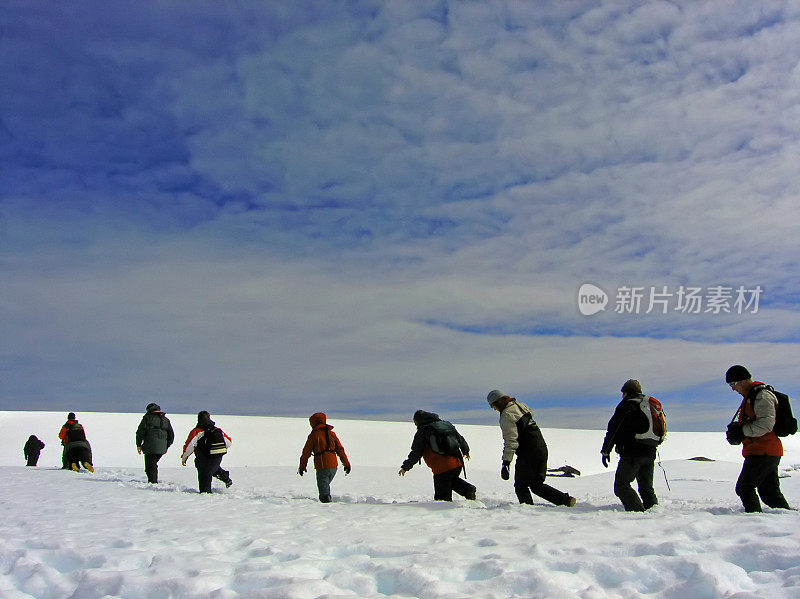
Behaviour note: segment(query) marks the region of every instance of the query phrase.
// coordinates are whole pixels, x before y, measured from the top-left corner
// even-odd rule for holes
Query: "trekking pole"
[[[667,476],[666,472],[662,464],[660,456],[660,453],[657,449],[658,463],[659,467],[661,468],[664,475],[665,480],[668,491],[671,492],[671,490]]]

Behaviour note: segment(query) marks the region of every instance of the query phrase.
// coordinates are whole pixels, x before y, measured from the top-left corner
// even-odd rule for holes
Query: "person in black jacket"
[[[630,379],[621,388],[622,398],[609,422],[601,451],[602,465],[607,468],[610,460],[610,451],[615,448],[620,457],[615,476],[614,493],[621,501],[626,511],[644,511],[659,503],[653,487],[654,465],[656,454],[656,446],[638,441],[635,435],[647,432],[650,425],[647,417],[641,406],[641,402],[649,399],[643,394],[641,385],[638,380]],[[639,494],[632,488],[631,483],[637,481]]]
[[[470,448],[466,441],[449,422],[442,421],[437,414],[417,409],[413,416],[413,421],[417,428],[412,443],[411,450],[399,471],[399,475],[403,476],[423,459],[433,472],[434,500],[441,501],[452,501],[453,491],[469,500],[476,500],[476,487],[460,477],[464,464],[463,458],[469,459]],[[438,448],[438,452],[431,446],[431,435],[435,433],[430,427],[441,427],[442,435],[451,440],[453,448],[441,453],[445,448]]]
[[[194,453],[200,493],[211,493],[212,477],[221,480],[229,488],[233,483],[228,472],[221,467],[222,458],[232,443],[231,438],[220,429],[211,418],[208,411],[203,410],[198,413],[197,426],[191,430],[186,440],[180,462],[185,466],[189,457]]]
[[[41,450],[45,447],[45,444],[34,435],[31,435],[25,445],[23,450],[24,456],[27,461],[27,466],[36,466],[40,455]]]
[[[167,451],[174,441],[174,432],[169,420],[159,406],[151,402],[146,408],[146,413],[143,417],[136,431],[136,446],[139,454],[144,453],[145,471],[149,483],[158,483],[158,461]]]

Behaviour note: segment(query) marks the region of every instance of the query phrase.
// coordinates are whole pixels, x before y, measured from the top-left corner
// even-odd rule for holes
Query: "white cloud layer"
[[[800,327],[797,304],[800,134],[800,11],[790,3],[754,2],[605,2],[382,2],[207,5],[185,2],[130,7],[92,2],[70,7],[42,2],[7,2],[0,10],[4,24],[0,60],[0,311],[3,333],[0,397],[4,408],[138,409],[152,398],[189,412],[199,400],[215,411],[289,415],[316,409],[389,418],[422,407],[466,414],[480,406],[488,389],[499,386],[547,409],[557,427],[577,421],[575,409],[610,409],[622,382],[633,375],[674,405],[704,405],[700,420],[675,415],[688,428],[721,426],[734,401],[720,379],[730,363],[741,362],[789,392],[800,391],[795,379]],[[622,286],[764,288],[757,314],[615,314],[614,291]],[[577,312],[576,289],[590,281],[612,294],[607,311],[588,318]]]

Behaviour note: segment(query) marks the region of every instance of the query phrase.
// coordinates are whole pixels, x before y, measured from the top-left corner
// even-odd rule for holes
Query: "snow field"
[[[96,474],[64,472],[55,466],[53,451],[38,469],[3,464],[0,500],[5,516],[0,523],[0,598],[207,598],[416,597],[425,598],[582,597],[748,597],[793,598],[800,595],[800,528],[797,513],[771,509],[763,514],[744,514],[733,489],[742,459],[705,462],[675,458],[663,461],[672,491],[657,467],[656,489],[662,504],[645,514],[625,514],[612,492],[613,470],[600,467],[598,431],[546,431],[552,456],[569,437],[571,450],[591,451],[583,477],[550,479],[549,483],[578,497],[576,508],[517,505],[511,484],[498,479],[499,442],[495,440],[491,458],[483,458],[483,445],[499,434],[497,427],[459,427],[473,446],[473,459],[468,465],[468,479],[478,486],[479,501],[432,502],[431,471],[419,465],[401,479],[396,472],[409,447],[414,427],[409,423],[333,422],[354,464],[351,476],[339,472],[333,483],[334,504],[318,504],[313,476],[297,477],[295,464],[309,425],[301,419],[266,419],[220,416],[215,419],[235,440],[223,464],[231,469],[234,486],[226,490],[216,481],[214,494],[198,495],[195,468],[175,466],[180,451],[174,446],[162,460],[159,485],[146,485],[140,455],[128,462],[128,448],[106,453],[104,447],[133,445],[133,433],[141,415],[79,415],[94,446]],[[0,423],[20,433],[18,453],[36,423],[42,431],[52,431],[53,414],[0,413]],[[727,450],[719,434],[686,433],[685,458]],[[783,491],[793,506],[798,506],[799,476],[782,479]],[[171,416],[179,444],[188,432],[180,416]],[[54,432],[38,435],[55,450],[54,435],[64,418],[59,413]],[[550,464],[580,464],[569,455]],[[794,462],[788,454],[782,465],[792,475]],[[390,433],[385,445],[374,442]]]

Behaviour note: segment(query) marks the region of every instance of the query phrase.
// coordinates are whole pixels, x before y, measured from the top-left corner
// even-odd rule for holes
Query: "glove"
[[[349,475],[351,471],[351,466],[349,465],[345,465],[343,469],[344,469],[345,475]]]
[[[602,465],[606,468],[608,468],[610,460],[610,454],[608,453],[601,453],[601,457]]]
[[[186,466],[187,460],[189,458],[182,458],[181,461],[182,466]]]
[[[505,460],[502,464],[501,470],[501,474],[500,475],[502,480],[509,480],[510,475],[509,474],[509,466],[510,462],[505,462]]]
[[[306,471],[305,469],[299,468],[298,469],[297,473],[301,476],[303,476]]]
[[[141,446],[137,446],[137,451],[140,456],[142,453],[142,448]]]
[[[727,425],[726,438],[728,443],[732,445],[738,445],[742,444],[745,436],[742,429],[742,425],[736,422],[733,422]]]

